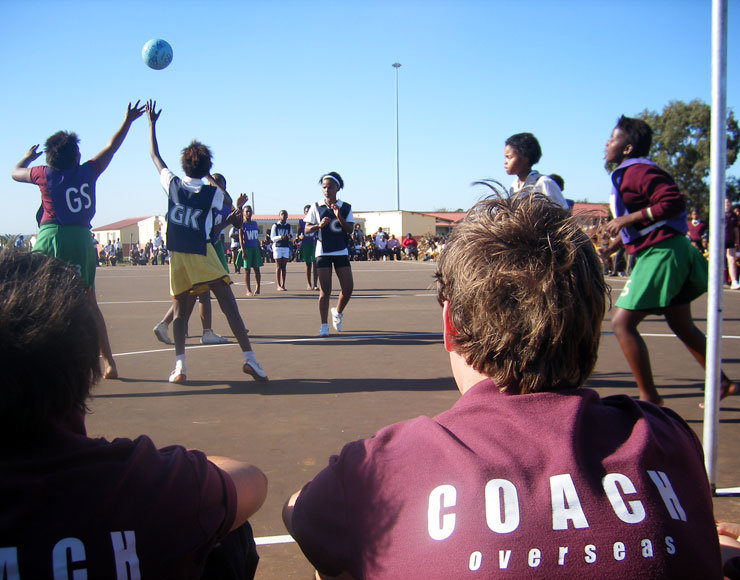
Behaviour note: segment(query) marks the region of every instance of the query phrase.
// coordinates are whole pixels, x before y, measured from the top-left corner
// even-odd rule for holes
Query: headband
[[[322,182],[324,178],[325,179],[330,179],[336,182],[339,187],[341,188],[342,186],[338,179],[335,177],[331,175],[327,174],[322,177]]]

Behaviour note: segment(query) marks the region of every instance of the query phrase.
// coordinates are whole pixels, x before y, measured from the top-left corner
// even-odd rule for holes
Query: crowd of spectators
[[[169,253],[159,232],[158,231],[153,241],[151,238],[143,246],[138,242],[131,243],[128,255],[128,262],[132,265],[162,265],[169,264]],[[101,244],[93,234],[93,242],[100,266],[115,266],[124,262],[124,254],[123,245],[119,238],[115,242],[110,240],[105,244]]]
[[[418,239],[409,232],[400,239],[394,234],[390,234],[381,227],[375,234],[365,234],[362,230],[360,224],[355,224],[354,232],[347,239],[350,261],[383,261],[418,260],[421,255],[424,261],[437,259],[446,239],[446,236],[425,236]],[[274,261],[272,251],[272,241],[269,234],[265,233],[260,245],[262,256],[265,263]],[[231,243],[233,233],[223,240],[227,258],[230,264],[234,263],[239,247]],[[297,236],[291,243],[289,261],[302,261],[300,255],[301,237]]]

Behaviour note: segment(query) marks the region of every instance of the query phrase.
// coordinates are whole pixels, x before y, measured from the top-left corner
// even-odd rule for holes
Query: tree
[[[726,180],[726,196],[734,203],[740,201],[740,179],[736,177],[732,176],[728,176]]]
[[[672,175],[680,189],[686,195],[688,207],[696,207],[706,214],[709,189],[707,179],[710,169],[710,141],[711,107],[697,99],[687,103],[680,101],[670,101],[660,114],[646,109],[637,116],[647,122],[654,132],[653,143],[649,158]],[[727,167],[733,166],[737,158],[740,141],[740,128],[731,109],[727,121]]]

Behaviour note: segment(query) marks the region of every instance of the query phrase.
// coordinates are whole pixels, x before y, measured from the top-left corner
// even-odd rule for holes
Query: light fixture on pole
[[[396,110],[396,168],[397,202],[397,210],[400,211],[400,180],[399,157],[399,125],[398,102],[398,70],[401,66],[401,64],[397,62],[392,64],[395,69],[395,88]]]

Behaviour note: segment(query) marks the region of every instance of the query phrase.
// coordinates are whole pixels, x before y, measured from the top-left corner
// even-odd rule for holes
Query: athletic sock
[[[180,371],[180,373],[185,374],[185,355],[183,354],[181,355],[176,355],[175,362],[175,369],[176,371]]]

